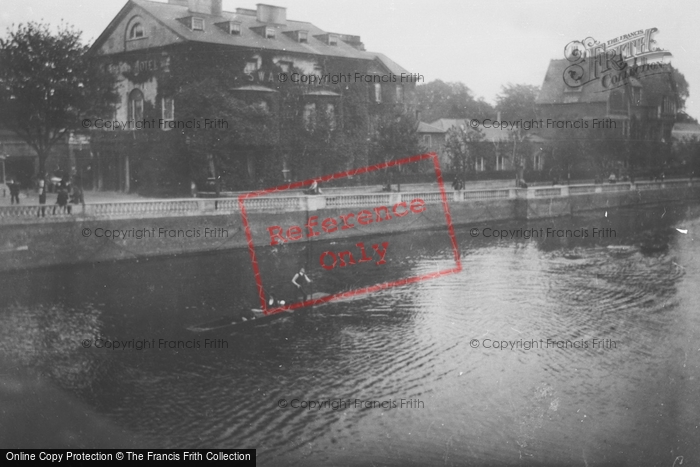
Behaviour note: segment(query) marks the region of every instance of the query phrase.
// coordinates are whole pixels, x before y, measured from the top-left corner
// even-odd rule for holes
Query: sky
[[[482,97],[492,103],[506,83],[541,86],[550,60],[563,58],[563,50],[568,42],[589,37],[604,41],[639,30],[657,27],[656,45],[673,53],[671,63],[685,76],[689,84],[690,97],[686,104],[686,112],[700,120],[700,62],[698,30],[700,23],[700,1],[682,0],[664,3],[647,0],[587,0],[583,2],[565,2],[550,0],[501,0],[497,1],[427,0],[265,0],[270,4],[286,7],[288,19],[311,22],[325,31],[361,36],[367,50],[384,53],[412,73],[419,73],[429,82],[437,79],[466,84],[477,98]],[[127,2],[122,0],[1,0],[0,19],[0,37],[5,37],[7,28],[14,24],[36,20],[58,25],[62,20],[84,31],[84,41],[92,43]],[[224,10],[233,11],[238,7],[256,9],[254,0],[223,0]]]

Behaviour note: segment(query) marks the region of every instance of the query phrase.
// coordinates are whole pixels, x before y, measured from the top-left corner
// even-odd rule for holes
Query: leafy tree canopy
[[[497,97],[496,111],[501,112],[501,119],[512,121],[521,119],[528,120],[537,118],[536,104],[536,100],[539,88],[531,85],[517,84],[509,84],[502,86],[502,91]]]
[[[481,98],[475,99],[471,90],[464,84],[460,82],[448,83],[438,80],[416,86],[416,94],[419,108],[422,112],[421,120],[431,122],[440,118],[454,118],[458,119],[471,118],[480,118],[492,117],[495,113],[493,107]]]
[[[68,25],[62,24],[54,34],[47,24],[31,23],[18,25],[14,31],[9,30],[6,39],[0,39],[0,124],[14,131],[37,151],[39,158],[39,176],[45,172],[45,162],[52,146],[69,131],[80,129],[82,119],[108,116],[117,98],[115,87],[115,78],[105,67],[98,65],[95,58],[88,55],[88,46],[81,44],[81,33]]]

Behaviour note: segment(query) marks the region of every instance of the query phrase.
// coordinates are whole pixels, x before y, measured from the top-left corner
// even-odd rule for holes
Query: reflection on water
[[[700,208],[680,204],[592,213],[576,218],[498,224],[498,228],[614,228],[615,238],[497,239],[471,236],[468,228],[457,231],[464,268],[461,273],[380,292],[351,302],[333,303],[212,336],[192,335],[185,327],[257,304],[246,251],[147,261],[84,266],[3,277],[0,350],[22,366],[42,373],[151,447],[257,447],[261,465],[671,465],[681,455],[686,466],[697,462],[700,363],[698,303]],[[336,270],[329,276],[311,268],[317,290],[377,283],[426,273],[453,266],[452,249],[439,231],[390,236],[392,259],[383,267]],[[98,336],[114,340],[225,340],[229,348],[119,350],[83,349],[80,342]],[[268,251],[267,283],[284,284],[298,264],[298,255]],[[385,402],[385,409],[357,406],[308,410],[278,407],[280,399],[305,401],[350,400]],[[547,340],[576,342],[581,348],[545,347]],[[415,408],[391,406],[403,400],[420,400]],[[689,229],[686,236],[674,228]]]

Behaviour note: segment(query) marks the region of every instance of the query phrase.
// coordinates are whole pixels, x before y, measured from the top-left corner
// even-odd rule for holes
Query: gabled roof
[[[553,104],[576,103],[604,103],[608,101],[610,93],[608,89],[604,88],[600,79],[586,84],[576,90],[569,87],[564,81],[564,74],[566,69],[571,63],[565,59],[559,60],[551,60],[540,91],[536,99],[536,104]]]
[[[187,6],[146,0],[130,0],[92,46],[92,50],[98,49],[108,38],[123,17],[129,14],[132,8],[136,7],[150,16],[187,42],[215,44],[285,52],[368,60],[378,60],[388,71],[398,74],[407,71],[382,54],[359,50],[343,41],[342,34],[334,47],[314,37],[329,33],[308,22],[289,20],[283,25],[259,22],[256,15],[229,12],[225,11],[219,16],[190,12]],[[194,31],[178,20],[192,16],[202,18],[204,22],[204,31]],[[240,23],[240,35],[230,35],[215,24],[233,20]],[[275,28],[277,34],[275,39],[267,39],[251,29],[267,25]],[[302,30],[308,31],[308,43],[301,43],[283,32]]]
[[[431,125],[424,122],[419,122],[419,124],[417,130],[418,133],[446,133],[446,130],[441,129]]]
[[[373,55],[374,55],[378,61],[386,67],[388,71],[394,74],[399,76],[403,73],[408,73],[408,71],[395,62],[385,55],[381,53],[371,52],[366,52]]]

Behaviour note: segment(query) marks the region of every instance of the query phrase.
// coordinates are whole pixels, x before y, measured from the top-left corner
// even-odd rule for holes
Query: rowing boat
[[[266,322],[271,319],[279,317],[295,311],[296,310],[285,310],[272,314],[265,315],[261,308],[252,308],[247,318],[241,317],[236,318],[229,316],[222,317],[215,320],[187,327],[188,331],[198,333],[218,331],[226,330],[235,327],[240,327],[243,325],[253,325],[260,322]],[[314,300],[329,296],[327,293],[318,292],[309,295],[308,300]],[[329,302],[324,302],[316,306],[324,305]]]

